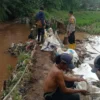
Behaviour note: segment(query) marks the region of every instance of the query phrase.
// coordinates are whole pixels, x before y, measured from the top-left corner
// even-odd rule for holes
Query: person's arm
[[[77,82],[85,81],[86,83],[86,80],[82,78],[79,78],[75,77],[77,78],[71,77],[67,77],[69,76],[64,75],[64,79],[65,81],[74,82],[76,81]]]
[[[86,94],[88,92],[85,90],[77,90],[69,88],[67,88],[65,84],[64,79],[63,73],[59,72],[58,74],[57,72],[57,76],[56,80],[59,87],[63,93],[79,93]]]

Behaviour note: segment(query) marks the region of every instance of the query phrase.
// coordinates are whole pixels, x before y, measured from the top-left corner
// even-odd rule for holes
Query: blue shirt
[[[36,19],[39,20],[41,20],[43,27],[44,25],[45,17],[44,12],[40,11],[36,14]]]

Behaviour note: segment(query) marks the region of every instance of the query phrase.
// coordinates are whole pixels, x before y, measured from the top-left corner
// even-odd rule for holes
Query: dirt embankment
[[[27,92],[23,97],[23,100],[44,100],[43,97],[43,83],[44,79],[47,75],[48,72],[52,66],[53,62],[51,60],[51,53],[49,52],[44,52],[40,50],[40,47],[37,47],[37,50],[35,54],[36,63],[31,67],[30,66],[30,70],[33,74],[32,77],[33,75],[32,83],[28,85],[30,85],[30,88]]]
[[[35,64],[31,67],[30,66],[30,70],[32,74],[32,81],[29,85],[29,88],[30,87],[27,91],[23,96],[23,100],[44,100],[43,97],[43,82],[48,73],[48,72],[51,68],[53,64],[53,62],[51,60],[52,57],[50,56],[52,56],[50,52],[44,52],[39,49],[42,49],[38,46],[36,50],[36,52],[34,56],[34,57],[36,60]],[[84,45],[83,47],[84,41],[82,41],[85,37],[86,39],[86,34],[78,32],[76,33],[76,37],[77,41],[76,42],[77,46],[77,50],[76,50],[80,58],[80,60],[83,60],[83,57],[89,56],[85,54]],[[63,40],[64,36],[65,35],[59,35],[61,40]],[[28,86],[24,87],[27,88]]]
[[[23,100],[44,100],[43,97],[43,82],[48,73],[48,72],[52,66],[53,63],[51,59],[52,57],[52,56],[51,52],[44,52],[39,49],[42,49],[38,46],[36,50],[36,52],[34,56],[34,57],[36,60],[35,64],[31,67],[30,66],[30,70],[32,74],[32,81],[29,85],[29,89],[28,90],[23,96]],[[77,35],[79,40],[81,36],[81,41],[84,37],[84,34],[80,35],[79,34],[78,32]],[[63,40],[64,36],[65,35],[59,35],[61,40]],[[27,88],[28,88],[28,86],[24,87]]]

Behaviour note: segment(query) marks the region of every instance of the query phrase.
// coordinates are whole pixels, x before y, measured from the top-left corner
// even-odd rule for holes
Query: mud
[[[53,63],[51,60],[51,52],[45,52],[41,51],[39,46],[38,45],[37,50],[34,56],[35,56],[36,62],[31,68],[30,66],[30,71],[32,74],[32,79],[30,83],[24,88],[28,88],[29,89],[25,92],[27,93],[23,93],[23,100],[44,100],[43,97],[43,82],[48,73],[48,72],[51,68]]]

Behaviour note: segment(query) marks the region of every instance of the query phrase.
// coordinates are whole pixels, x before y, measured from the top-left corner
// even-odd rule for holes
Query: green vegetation
[[[98,11],[100,7],[100,0],[1,0],[0,3],[0,21],[4,21],[9,19],[18,18],[29,17],[29,18],[35,15],[35,14],[38,10],[40,6],[44,6],[45,10],[46,19],[56,19],[65,23],[66,25],[68,21],[68,11],[70,10],[74,10],[76,19],[77,19],[77,27],[90,33],[95,33],[98,34],[100,29],[99,30],[98,24],[100,20],[99,15],[100,17],[100,12]],[[90,28],[92,24],[92,27],[93,25],[92,32]]]
[[[75,10],[74,14],[76,18],[77,22],[76,24],[79,29],[87,32],[91,34],[100,34],[100,19],[99,15],[100,17],[100,12],[98,11],[84,11],[76,12]],[[50,19],[54,18],[65,23],[66,25],[68,21],[68,12],[66,11],[60,11],[54,10],[52,11],[48,13],[49,12],[44,13],[46,14],[46,18]]]
[[[99,15],[100,17],[100,12],[96,11],[88,11],[86,12],[81,12],[75,13],[75,14],[77,21],[77,27],[84,31],[89,33],[90,34],[100,34],[100,19]]]
[[[25,60],[30,58],[30,54],[23,52],[19,54],[21,55],[18,56],[18,61],[19,63],[24,61]]]
[[[100,22],[96,22],[93,24],[81,27],[79,28],[82,30],[87,32],[91,34],[100,34]]]
[[[28,53],[26,53],[22,52],[18,57],[18,63],[16,67],[16,71],[12,73],[14,74],[11,74],[11,78],[8,78],[10,79],[6,81],[6,90],[4,90],[2,96],[5,97],[12,89],[18,81],[22,75],[26,67],[29,62],[30,58],[30,54]],[[14,88],[16,89],[12,92],[13,98],[12,96],[13,100],[22,100],[21,97],[21,96],[18,89],[19,89],[19,84],[17,88]],[[8,70],[12,71],[12,69],[11,65],[8,65]]]
[[[74,12],[74,14],[76,18],[77,22],[77,26],[85,26],[90,25],[96,22],[99,22],[100,20],[100,12],[98,11],[81,11],[79,12]],[[54,10],[48,13],[48,12],[45,13],[47,18],[49,19],[53,18],[64,21],[64,22],[68,21],[68,12],[66,11],[60,11]]]
[[[0,0],[0,21],[1,21],[14,18],[22,17],[31,16],[32,12],[33,14],[36,8],[37,10],[40,6],[44,6],[45,10],[47,10],[47,12],[48,12],[54,9],[57,10],[67,10],[65,11],[74,10],[78,10],[79,12],[79,8],[81,11],[82,9],[85,10],[99,10],[100,5],[100,1],[98,0]]]
[[[15,89],[12,94],[12,99],[15,100],[22,100],[22,96],[20,94],[18,90],[19,90],[19,88],[15,88]]]
[[[77,21],[78,26],[83,26],[90,25],[96,22],[100,21],[100,17],[98,16],[100,16],[100,12],[96,11],[86,11],[82,12],[76,12],[75,14]]]

